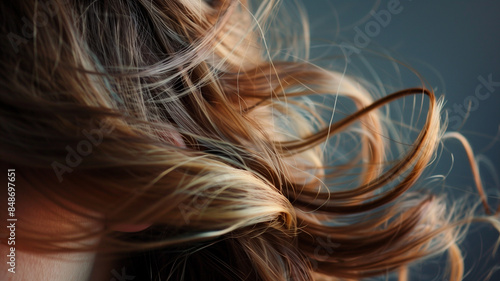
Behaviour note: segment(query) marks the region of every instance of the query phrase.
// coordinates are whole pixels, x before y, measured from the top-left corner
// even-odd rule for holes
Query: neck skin
[[[0,216],[2,224],[0,234],[0,254],[3,258],[0,264],[0,280],[11,281],[24,281],[28,280],[49,281],[85,281],[89,280],[96,254],[92,252],[66,253],[41,253],[29,251],[29,246],[23,243],[19,235],[21,227],[28,233],[35,233],[40,230],[52,236],[66,232],[79,225],[84,225],[92,227],[99,227],[95,222],[91,222],[88,218],[81,217],[69,212],[37,194],[23,194],[22,187],[28,185],[19,174],[16,180],[15,218],[16,236],[15,245],[9,245],[7,238],[12,234],[5,226],[10,224],[7,220],[6,204],[1,204]],[[15,273],[9,272],[10,265],[8,261],[12,248],[15,249]],[[94,238],[82,242],[90,246],[99,244],[99,238]]]
[[[0,263],[0,280],[11,281],[24,281],[28,280],[51,281],[66,281],[70,280],[79,281],[84,281],[89,280],[90,274],[94,263],[95,253],[48,254],[37,254],[16,250],[16,260],[15,273],[8,272],[10,266],[7,262]],[[3,244],[0,247],[1,254],[9,253],[9,247]]]

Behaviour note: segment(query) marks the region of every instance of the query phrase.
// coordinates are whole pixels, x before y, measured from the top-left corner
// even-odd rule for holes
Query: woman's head
[[[163,278],[195,280],[309,280],[320,273],[336,278],[362,278],[400,269],[425,256],[450,250],[451,280],[458,280],[462,274],[460,253],[455,243],[459,236],[458,225],[450,223],[449,211],[439,197],[416,192],[408,193],[433,158],[442,133],[440,113],[442,102],[426,89],[407,89],[377,100],[352,77],[305,62],[278,61],[270,58],[264,35],[268,17],[273,14],[275,1],[264,1],[254,8],[245,1],[160,0],[156,1],[23,1],[1,4],[2,51],[0,72],[1,154],[26,182],[18,190],[20,199],[30,197],[37,202],[47,202],[61,209],[61,220],[74,225],[56,234],[34,224],[20,224],[19,235],[25,250],[49,251],[150,252],[160,269],[150,273]],[[397,161],[388,162],[390,141],[384,137],[391,125],[379,109],[395,100],[409,95],[426,95],[429,105],[426,120],[417,138]],[[328,165],[321,146],[330,138],[351,128],[359,146],[343,165]],[[322,104],[306,98],[312,94],[338,95],[351,100],[358,110],[335,123],[327,123],[317,111]],[[346,189],[327,184],[332,177],[349,172],[357,172],[356,186]],[[90,238],[102,239],[100,244],[78,243]],[[84,219],[71,221],[68,214]]]

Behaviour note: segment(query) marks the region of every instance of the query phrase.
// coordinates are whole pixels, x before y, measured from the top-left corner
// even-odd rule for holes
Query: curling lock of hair
[[[157,258],[165,263],[165,275],[175,280],[311,280],[322,275],[330,279],[359,279],[405,268],[417,259],[450,250],[450,280],[460,280],[463,274],[462,259],[456,243],[459,236],[459,224],[452,224],[444,203],[435,196],[406,195],[432,159],[442,133],[440,114],[442,103],[430,91],[423,89],[406,89],[376,100],[352,78],[305,63],[269,61],[264,47],[262,24],[272,13],[276,1],[263,1],[252,15],[247,1],[144,0],[132,1],[62,1],[54,1],[57,11],[30,41],[20,46],[20,56],[2,39],[0,94],[1,110],[1,156],[19,167],[28,184],[23,192],[35,192],[74,212],[108,224],[150,224],[159,235],[144,233],[150,239],[135,240],[106,228],[98,230],[79,225],[79,232],[61,232],[57,237],[23,224],[18,234],[27,248],[48,251],[100,250],[105,251],[155,250],[163,253]],[[425,125],[405,156],[384,170],[388,140],[384,138],[386,122],[378,109],[408,95],[426,95],[430,104]],[[319,145],[357,123],[365,134],[360,135],[361,149],[351,163],[352,167],[364,162],[358,187],[340,191],[324,186],[325,169]],[[357,108],[356,112],[333,124],[326,124],[311,108],[294,98],[318,93],[338,94],[352,100]],[[69,147],[76,147],[86,134],[102,128],[102,140],[80,164],[58,178],[53,163],[65,163]],[[24,17],[33,21],[39,8],[23,2],[2,5],[2,34],[20,31],[13,19]],[[99,250],[74,242],[95,236],[105,240]],[[279,116],[287,116],[290,127],[280,127]],[[315,131],[310,123],[311,118],[324,127]],[[343,225],[330,224],[329,220],[343,220]],[[92,217],[78,208],[93,210]],[[190,266],[198,270],[185,271]]]

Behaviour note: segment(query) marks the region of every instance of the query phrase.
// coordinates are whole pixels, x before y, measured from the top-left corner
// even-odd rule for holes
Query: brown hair
[[[75,213],[106,224],[151,224],[150,229],[131,236],[112,230],[81,225],[56,235],[22,224],[19,234],[26,249],[42,251],[156,251],[168,277],[177,280],[267,280],[358,279],[399,270],[401,280],[407,280],[407,266],[421,258],[449,251],[450,280],[462,280],[463,263],[458,244],[463,229],[472,219],[470,214],[459,220],[442,197],[417,191],[409,192],[433,158],[444,131],[440,113],[443,101],[423,87],[399,91],[376,100],[355,78],[305,62],[272,60],[262,34],[277,2],[264,1],[252,10],[246,1],[144,0],[70,1],[54,0],[49,1],[14,1],[1,3],[0,104],[0,156],[18,169],[27,183],[20,192],[44,197]],[[429,104],[425,122],[418,136],[399,160],[390,162],[387,158],[390,142],[385,136],[391,123],[379,109],[398,99],[412,95],[425,95]],[[326,165],[321,145],[353,126],[357,126],[359,146],[347,162],[340,165]],[[317,110],[325,107],[321,103],[300,99],[314,94],[345,97],[353,101],[358,110],[335,123],[324,122]],[[327,185],[329,179],[348,172],[357,172],[358,185],[344,189]],[[91,237],[102,237],[105,241],[97,248],[77,243]]]

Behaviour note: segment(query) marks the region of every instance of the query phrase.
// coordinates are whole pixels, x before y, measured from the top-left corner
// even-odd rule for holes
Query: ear
[[[186,146],[181,134],[174,128],[170,128],[172,129],[167,129],[159,133],[160,138],[166,142],[174,145],[181,148],[186,148]]]

